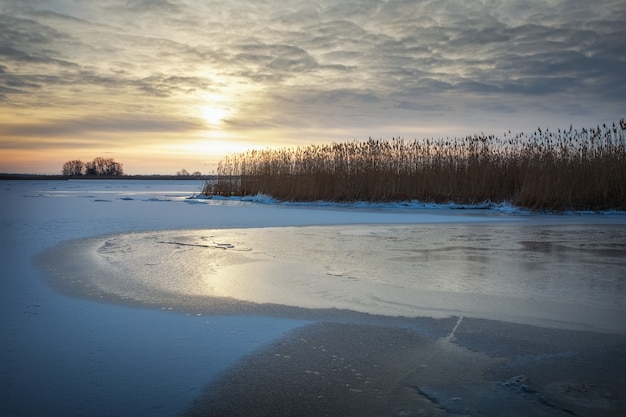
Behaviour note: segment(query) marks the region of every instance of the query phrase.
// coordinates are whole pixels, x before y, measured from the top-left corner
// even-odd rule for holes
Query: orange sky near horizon
[[[76,158],[87,162],[98,156],[116,159],[128,174],[173,174],[182,169],[210,174],[224,155],[249,149],[398,137],[409,139],[527,131],[542,128],[588,127],[620,120],[626,107],[625,3],[608,0],[598,2],[566,1],[363,0],[339,2],[328,0],[291,0],[258,2],[249,0],[194,2],[183,0],[112,0],[102,4],[73,0],[44,0],[34,3],[11,0],[0,0],[0,172],[59,174],[63,163]]]

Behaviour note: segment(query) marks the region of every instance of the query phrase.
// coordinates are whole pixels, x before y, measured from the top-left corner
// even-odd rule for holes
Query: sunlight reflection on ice
[[[336,308],[381,315],[415,317],[420,316],[445,317],[461,314],[470,316],[560,327],[596,328],[626,333],[621,319],[626,311],[624,292],[624,273],[626,266],[626,227],[569,225],[539,226],[499,224],[432,225],[372,225],[291,227],[280,228],[172,231],[122,234],[91,240],[91,254],[99,269],[92,273],[92,282],[104,296],[112,294],[134,302],[182,304],[200,311],[212,312],[220,308],[206,301],[206,297],[226,297],[247,302],[277,304],[314,309]]]

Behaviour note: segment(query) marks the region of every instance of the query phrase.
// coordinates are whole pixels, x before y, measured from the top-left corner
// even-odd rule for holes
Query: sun
[[[212,125],[217,125],[221,124],[223,120],[227,117],[228,113],[226,109],[218,107],[208,106],[202,107],[202,116],[206,122]]]

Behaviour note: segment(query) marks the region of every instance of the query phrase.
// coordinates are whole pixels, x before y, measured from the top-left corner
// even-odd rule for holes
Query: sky
[[[458,137],[480,133],[522,132],[542,128],[590,127],[619,121],[626,113],[626,1],[620,0],[249,0],[207,1],[189,0],[0,0],[0,172],[59,174],[63,163],[74,158],[88,161],[100,156],[120,162],[127,174],[173,174],[182,169],[210,174],[224,154],[251,149],[398,137],[408,139]]]

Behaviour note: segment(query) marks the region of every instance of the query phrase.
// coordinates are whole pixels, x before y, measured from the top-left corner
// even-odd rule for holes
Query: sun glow
[[[205,155],[222,156],[231,153],[245,152],[253,147],[251,144],[234,141],[225,138],[221,139],[216,139],[202,140],[179,145],[177,147],[178,150],[186,153]]]
[[[235,102],[230,90],[227,92],[222,92],[202,93],[198,98],[200,99],[196,103],[197,115],[209,126],[213,126],[213,127],[222,125],[227,118],[230,117],[233,111],[233,106]]]
[[[228,110],[224,108],[211,106],[206,106],[202,108],[202,116],[205,121],[212,125],[217,125],[221,123],[228,115]]]

